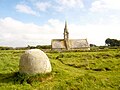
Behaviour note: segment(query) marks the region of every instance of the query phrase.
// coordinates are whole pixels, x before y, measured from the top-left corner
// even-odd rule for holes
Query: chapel
[[[69,39],[69,34],[67,26],[67,22],[65,22],[64,33],[63,32],[64,38],[62,39],[52,39],[51,44],[52,50],[73,50],[77,49],[86,50],[90,50],[90,46],[87,40],[88,39]]]

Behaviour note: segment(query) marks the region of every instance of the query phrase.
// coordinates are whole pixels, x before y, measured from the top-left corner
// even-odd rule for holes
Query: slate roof
[[[64,41],[64,39],[53,39],[51,43],[52,47],[52,49],[58,49],[65,48]]]
[[[77,48],[81,48],[90,47],[88,43],[87,39],[71,39],[70,38],[69,43],[70,48],[77,49]]]
[[[89,48],[90,47],[88,43],[87,39],[69,39],[69,48],[72,49],[76,49]],[[64,49],[65,48],[64,39],[53,39],[51,45],[52,45],[52,49]]]

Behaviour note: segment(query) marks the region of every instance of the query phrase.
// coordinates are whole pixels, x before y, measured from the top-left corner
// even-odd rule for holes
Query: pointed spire
[[[65,29],[64,27],[65,32],[69,33],[68,32],[67,25],[67,21],[65,21]]]
[[[67,30],[67,21],[65,21],[65,27]]]
[[[69,48],[69,33],[67,27],[67,21],[65,21],[65,25],[64,32],[64,39],[65,49],[68,50]]]
[[[64,38],[65,40],[69,38],[69,33],[67,27],[67,21],[65,21],[65,25],[64,32]]]

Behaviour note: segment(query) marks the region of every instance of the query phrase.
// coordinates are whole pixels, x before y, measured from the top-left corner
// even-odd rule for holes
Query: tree
[[[120,40],[107,38],[105,41],[105,45],[106,44],[109,46],[120,46]]]
[[[96,45],[94,44],[90,44],[90,47],[96,47]]]
[[[108,38],[105,40],[105,45],[106,43],[109,47],[111,44],[111,40],[112,39]]]

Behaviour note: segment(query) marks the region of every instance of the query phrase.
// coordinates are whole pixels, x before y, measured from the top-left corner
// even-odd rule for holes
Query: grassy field
[[[118,50],[107,51],[89,52],[71,52],[47,53],[51,63],[53,71],[52,72],[45,75],[39,74],[35,76],[24,75],[20,75],[18,72],[19,68],[19,61],[21,54],[25,51],[19,50],[1,50],[0,53],[0,90],[120,90],[120,51]]]

